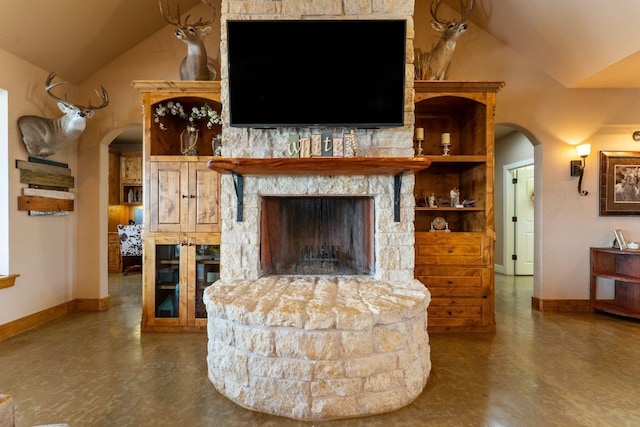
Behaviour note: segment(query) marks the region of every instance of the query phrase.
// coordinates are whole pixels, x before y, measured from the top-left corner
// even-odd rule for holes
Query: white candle
[[[442,145],[443,144],[449,144],[450,142],[450,133],[442,133],[441,138]]]
[[[424,140],[424,128],[415,128],[415,139],[418,140]]]

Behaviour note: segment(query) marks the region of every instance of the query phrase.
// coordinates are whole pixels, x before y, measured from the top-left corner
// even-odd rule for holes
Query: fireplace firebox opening
[[[261,253],[261,267],[263,275],[372,275],[374,271],[374,205],[372,197],[281,197],[270,196],[262,198],[260,247]]]

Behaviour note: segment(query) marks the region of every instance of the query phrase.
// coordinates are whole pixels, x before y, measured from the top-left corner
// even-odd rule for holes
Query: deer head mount
[[[216,77],[216,72],[212,61],[208,58],[204,44],[203,38],[211,32],[210,24],[214,21],[215,15],[215,11],[213,0],[203,0],[201,1],[211,7],[213,16],[209,21],[203,22],[202,18],[192,24],[187,23],[191,15],[187,15],[183,23],[181,20],[180,0],[176,0],[177,17],[173,17],[168,5],[167,0],[164,0],[164,9],[163,6],[163,1],[159,0],[160,11],[165,21],[175,27],[175,36],[187,45],[187,55],[182,62],[180,66],[180,76],[181,80],[214,80]]]
[[[460,0],[461,19],[457,20],[444,21],[438,18],[438,12],[441,2],[440,0],[432,0],[430,10],[432,19],[431,24],[432,28],[437,31],[442,33],[440,39],[430,52],[421,52],[420,49],[416,49],[415,60],[415,78],[418,80],[447,80],[452,56],[454,52],[457,40],[464,33],[468,27],[466,21],[473,10],[475,4],[475,0]]]
[[[101,93],[96,90],[96,94],[101,98],[101,105],[93,106],[89,100],[89,106],[84,106],[67,101],[66,94],[61,98],[52,93],[52,89],[67,82],[52,83],[56,73],[51,73],[46,80],[45,89],[48,94],[57,101],[58,108],[65,114],[55,120],[37,116],[22,116],[17,120],[27,150],[32,156],[47,157],[54,154],[62,147],[76,140],[84,130],[86,125],[86,119],[94,116],[94,110],[106,107],[109,101],[107,91],[101,86]]]

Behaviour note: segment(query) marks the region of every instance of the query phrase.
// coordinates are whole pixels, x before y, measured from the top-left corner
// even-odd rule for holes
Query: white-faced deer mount
[[[181,22],[180,1],[176,1],[177,17],[172,16],[166,0],[164,0],[164,9],[162,4],[162,0],[159,0],[160,11],[166,22],[176,27],[175,33],[176,37],[187,45],[187,55],[182,62],[180,66],[180,76],[181,80],[215,80],[217,74],[214,68],[214,64],[207,55],[203,40],[203,38],[211,32],[210,24],[214,21],[215,15],[215,11],[213,0],[203,0],[201,1],[211,7],[214,16],[207,22],[203,22],[201,17],[197,22],[190,24],[188,22],[190,15],[187,15],[183,23]]]
[[[101,105],[93,106],[90,100],[88,107],[68,102],[65,94],[62,99],[51,92],[54,88],[67,82],[52,83],[56,73],[51,73],[46,80],[45,91],[53,98],[58,101],[57,106],[65,114],[55,120],[37,116],[22,116],[18,118],[18,123],[26,149],[32,156],[47,157],[54,154],[61,148],[77,139],[85,129],[87,118],[94,116],[94,110],[106,107],[109,101],[107,91],[101,86],[102,94],[96,90],[96,94],[101,98]]]
[[[442,33],[441,37],[437,43],[430,52],[421,52],[420,49],[416,49],[415,58],[415,78],[418,80],[447,80],[452,57],[458,38],[465,32],[468,27],[466,21],[470,15],[474,8],[475,0],[460,0],[461,18],[459,21],[454,20],[448,21],[441,20],[437,16],[441,1],[439,0],[432,0],[430,10],[432,18],[431,25],[434,30]]]

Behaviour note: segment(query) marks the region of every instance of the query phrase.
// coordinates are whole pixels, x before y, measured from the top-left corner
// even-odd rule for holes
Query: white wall
[[[8,92],[0,87],[0,206],[9,206],[9,186],[8,171],[9,161],[8,156],[9,152],[8,133]],[[0,275],[5,275],[9,274],[9,245],[8,236],[9,226],[8,209],[0,209]]]
[[[76,226],[79,214],[77,209],[67,216],[49,217],[31,217],[24,211],[17,211],[17,199],[25,185],[20,183],[19,170],[15,166],[15,160],[26,160],[28,156],[17,125],[17,119],[23,115],[33,114],[55,118],[60,115],[55,102],[44,92],[44,85],[49,72],[33,66],[12,55],[0,50],[0,87],[7,92],[8,102],[7,132],[8,144],[6,152],[8,185],[5,191],[7,203],[2,205],[8,220],[8,230],[0,229],[0,238],[9,240],[8,259],[2,261],[8,268],[0,274],[20,274],[14,287],[0,290],[0,325],[5,323],[72,300],[75,290],[76,243],[77,239]],[[68,163],[73,175],[77,178],[78,170],[74,146],[68,146],[55,155],[52,160]],[[75,95],[74,87],[67,88],[70,99]],[[2,186],[7,185],[3,178]]]

